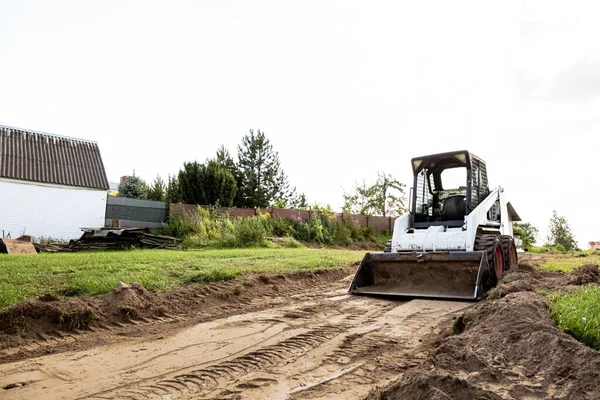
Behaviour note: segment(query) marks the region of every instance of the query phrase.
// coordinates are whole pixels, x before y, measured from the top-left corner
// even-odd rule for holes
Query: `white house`
[[[0,125],[0,234],[14,239],[24,234],[37,238],[46,237],[66,240],[80,238],[83,227],[103,227],[105,223],[106,199],[109,185],[97,142],[59,136]]]

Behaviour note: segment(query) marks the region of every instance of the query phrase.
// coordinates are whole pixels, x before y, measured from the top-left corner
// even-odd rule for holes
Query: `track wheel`
[[[501,279],[505,268],[504,255],[501,244],[498,241],[494,249],[494,251],[492,263],[496,277],[497,281]]]
[[[506,235],[499,236],[499,237],[503,252],[505,264],[504,270],[507,271],[512,267],[516,267],[518,263],[518,258],[516,248],[516,246],[512,237]]]
[[[482,235],[477,237],[476,236],[474,250],[479,251],[486,251],[488,259],[488,264],[492,273],[493,287],[502,277],[505,263],[504,260],[504,254],[499,237],[495,235]]]

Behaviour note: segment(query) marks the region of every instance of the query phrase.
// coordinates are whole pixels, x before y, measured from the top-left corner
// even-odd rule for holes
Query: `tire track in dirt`
[[[353,323],[337,337],[322,345],[322,349],[316,348],[301,358],[289,362],[279,369],[264,370],[261,375],[251,374],[246,379],[238,377],[235,389],[228,388],[221,391],[213,391],[204,396],[194,398],[226,399],[283,398],[292,400],[301,399],[363,398],[374,387],[390,382],[407,369],[422,362],[426,356],[418,348],[422,336],[430,334],[433,326],[450,314],[467,307],[469,303],[451,302],[441,302],[437,304],[431,301],[415,300],[407,303],[393,303],[389,306],[384,306],[381,313],[363,315],[362,323]],[[379,306],[374,299],[362,299],[374,307]],[[256,379],[268,380],[260,384],[255,384]]]
[[[289,362],[300,357],[334,337],[351,328],[357,320],[365,320],[381,314],[394,307],[394,303],[387,304],[371,309],[365,307],[361,299],[351,297],[341,306],[339,293],[337,301],[330,301],[327,297],[320,303],[314,303],[310,300],[294,306],[281,309],[276,322],[288,321],[290,331],[304,331],[274,344],[250,351],[243,355],[223,362],[214,363],[207,367],[196,370],[190,365],[175,371],[157,376],[135,384],[135,388],[124,386],[94,394],[91,398],[95,396],[112,399],[128,398],[135,399],[169,396],[173,398],[186,398],[192,394],[201,395],[207,390],[223,385],[234,378],[239,379],[251,373]],[[319,321],[314,314],[332,313],[337,323]],[[155,379],[154,383],[146,383]],[[235,328],[234,324],[227,327]],[[256,342],[256,347],[262,344]]]
[[[0,335],[0,339],[6,339],[5,343],[0,344],[0,364],[45,354],[96,346],[102,344],[120,341],[124,338],[137,338],[151,335],[147,333],[164,333],[216,318],[287,304],[292,298],[319,298],[346,285],[338,280],[348,274],[353,268],[347,268],[297,273],[289,275],[259,275],[227,281],[174,289],[164,293],[155,294],[149,299],[148,312],[140,311],[140,315],[116,315],[110,316],[81,329],[63,330],[57,324],[53,326],[45,321],[40,326],[39,317],[27,318],[33,326],[25,329],[26,334],[21,337],[14,335]],[[106,295],[85,298],[85,303],[97,314],[109,314],[107,308],[115,306],[114,293]],[[162,305],[153,312],[151,304],[158,297]],[[26,307],[37,307],[38,301]]]
[[[282,399],[360,398],[376,385],[387,383],[410,365],[422,359],[417,349],[421,335],[431,334],[431,327],[454,311],[467,307],[468,303],[419,300],[407,301],[347,295],[347,279],[338,279],[334,281],[294,282],[284,291],[277,293],[266,287],[262,288],[264,297],[255,296],[241,308],[234,308],[228,315],[218,306],[210,309],[211,315],[225,314],[218,319],[212,318],[174,334],[168,330],[169,324],[158,321],[155,325],[167,329],[159,339],[143,337],[99,348],[42,357],[0,366],[0,387],[19,382],[27,382],[26,386],[6,391],[6,400],[37,398],[41,400],[58,399],[236,399],[275,398]],[[126,328],[115,327],[116,332],[127,332]],[[129,328],[143,330],[146,324]],[[190,323],[188,321],[174,321],[170,324]],[[230,291],[235,285],[226,285]]]
[[[340,333],[349,326],[341,323],[340,325],[325,325],[305,333],[300,334],[273,345],[265,347],[228,361],[198,370],[193,370],[185,374],[177,375],[172,378],[159,381],[149,386],[143,386],[133,391],[125,390],[112,397],[103,392],[103,397],[113,399],[129,398],[137,400],[152,398],[152,395],[164,396],[171,395],[173,399],[181,397],[185,398],[192,394],[201,394],[204,390],[219,386],[233,379],[237,379],[252,372],[284,363],[301,356]]]

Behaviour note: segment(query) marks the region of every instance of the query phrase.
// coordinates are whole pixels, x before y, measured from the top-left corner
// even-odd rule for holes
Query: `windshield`
[[[439,221],[443,218],[444,202],[448,197],[457,195],[466,196],[467,170],[465,167],[457,167],[434,171],[424,168],[417,175],[415,190],[415,205],[414,209],[415,217],[415,222],[428,222]]]
[[[467,171],[466,168],[450,168],[442,171],[441,175],[441,179],[442,187],[437,190],[449,191],[458,193],[462,194],[466,194]]]

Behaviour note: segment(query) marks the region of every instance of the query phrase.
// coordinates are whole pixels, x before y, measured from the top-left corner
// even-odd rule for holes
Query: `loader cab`
[[[412,164],[414,176],[413,191],[411,197],[411,212],[413,228],[427,228],[431,226],[463,227],[465,216],[475,209],[479,203],[489,195],[486,166],[484,161],[467,151],[457,151],[412,158]]]

